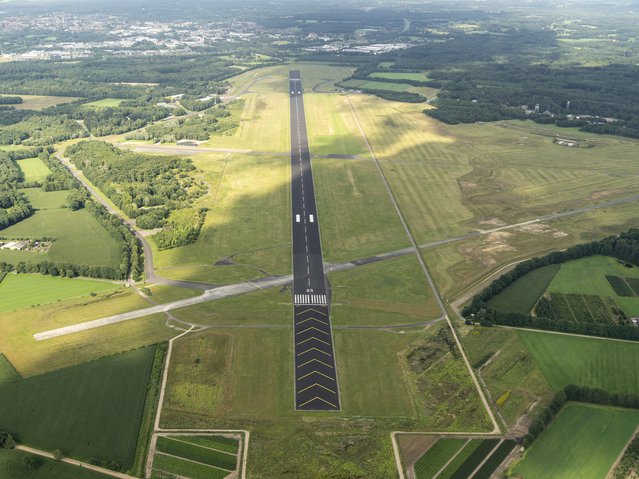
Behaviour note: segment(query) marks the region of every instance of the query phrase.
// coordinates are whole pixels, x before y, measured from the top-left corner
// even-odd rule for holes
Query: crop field
[[[417,479],[432,479],[447,462],[467,443],[468,439],[454,438],[441,438],[416,462],[414,467],[415,473]]]
[[[399,219],[392,205],[374,164],[368,160],[315,159],[313,165],[313,171],[318,213],[321,223],[322,246],[325,259],[332,262],[349,261],[406,247],[410,244]]]
[[[425,72],[374,72],[369,75],[370,78],[381,78],[394,80],[395,79],[405,80],[424,81],[428,80],[427,76]]]
[[[339,95],[332,95],[312,93],[304,94],[304,102],[309,140],[309,148],[312,155],[329,155],[333,154],[350,155],[361,155],[368,156],[369,152],[355,122],[346,97]]]
[[[3,428],[21,442],[37,447],[50,450],[60,449],[73,456],[85,459],[96,457],[117,462],[126,470],[132,465],[146,393],[147,384],[154,355],[155,347],[148,347],[41,375],[0,385],[0,422]]]
[[[82,104],[82,106],[86,108],[105,108],[112,107],[114,108],[120,106],[123,100],[114,98],[105,98],[103,99],[94,101]]]
[[[497,407],[509,425],[515,424],[521,416],[538,400],[546,401],[552,398],[553,392],[535,358],[528,350],[517,331],[500,328],[470,327],[463,326],[461,330],[461,338],[468,353],[471,362],[475,368],[483,364],[480,373],[488,387],[494,400],[502,399]]]
[[[0,477],[8,479],[108,479],[112,476],[102,474],[83,468],[50,459],[43,459],[43,465],[34,471],[24,466],[24,461],[31,454],[17,450],[12,450],[0,449]]]
[[[35,110],[41,110],[53,106],[72,102],[79,99],[79,97],[44,96],[38,95],[28,95],[18,94],[24,101],[20,104],[13,105],[16,109]]]
[[[331,314],[334,325],[378,325],[419,323],[435,319],[441,314],[438,306],[416,258],[412,255],[369,265],[329,275],[332,288],[332,300]]]
[[[516,313],[523,315],[528,315],[539,298],[544,292],[560,269],[560,265],[550,265],[545,267],[534,270],[516,281],[488,302],[488,306],[500,311]]]
[[[33,208],[41,208],[30,217],[16,224],[2,230],[2,236],[6,238],[24,238],[39,239],[45,237],[56,239],[47,254],[21,251],[0,251],[0,260],[15,264],[21,261],[41,262],[45,260],[52,261],[81,263],[99,265],[118,265],[120,258],[118,245],[101,224],[85,210],[73,211],[63,207],[68,192],[45,192],[35,189],[22,190],[32,202]]]
[[[180,436],[158,436],[156,446],[156,453],[154,459],[154,473],[159,477],[168,474],[177,474],[184,478],[195,479],[224,478],[238,467],[238,459],[237,455],[238,441],[226,437],[206,436],[194,437],[178,435]],[[227,451],[229,445],[234,445],[236,451],[232,452]]]
[[[526,453],[522,461],[515,465],[512,471],[524,479],[532,479],[552,477],[558,479],[600,479],[604,477],[633,433],[639,420],[639,411],[602,407],[577,403],[569,403],[537,439]]]
[[[614,392],[639,394],[639,344],[634,343],[592,338],[586,338],[531,331],[519,331],[520,338],[530,352],[549,383],[556,391],[568,384],[574,384],[603,389]]]
[[[204,172],[204,179],[210,187],[212,193],[201,199],[199,206],[210,208],[199,236],[195,243],[178,248],[154,253],[154,261],[160,275],[167,273],[166,277],[223,283],[259,277],[268,274],[285,274],[290,272],[290,210],[289,203],[290,159],[283,157],[236,155],[213,155],[193,156],[194,164]],[[213,267],[214,262],[227,259],[231,266]],[[178,268],[188,268],[186,274]],[[187,273],[195,273],[196,277],[189,277]]]
[[[137,309],[148,307],[149,303],[132,291],[120,290],[100,293],[95,297],[80,297],[24,310],[0,313],[0,328],[3,333],[0,337],[0,351],[5,355],[21,376],[27,377],[70,366],[163,341],[175,335],[175,331],[165,327],[166,315],[160,314],[82,332],[45,341],[35,341],[33,334],[39,332]]]
[[[38,158],[27,158],[29,159],[18,160],[16,162],[22,171],[27,182],[36,182],[44,180],[51,172],[49,168]]]
[[[9,274],[0,284],[0,312],[15,310],[53,302],[75,297],[84,296],[103,291],[113,290],[119,286],[109,282],[80,279],[73,279],[47,276],[38,274]]]

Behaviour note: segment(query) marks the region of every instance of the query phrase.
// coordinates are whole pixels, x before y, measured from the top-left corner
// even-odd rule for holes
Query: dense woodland
[[[0,230],[25,219],[33,214],[33,210],[27,199],[18,189],[28,187],[37,187],[41,185],[37,184],[28,184],[24,181],[24,177],[15,160],[33,157],[41,153],[43,149],[30,149],[15,151],[0,151]]]
[[[491,308],[488,304],[489,300],[534,269],[553,264],[559,264],[572,260],[590,256],[599,255],[610,256],[635,265],[639,265],[639,229],[632,229],[627,232],[600,240],[577,245],[562,251],[553,252],[545,256],[533,258],[518,264],[515,268],[498,278],[482,291],[473,297],[471,304],[463,309],[462,315],[467,318],[476,318],[488,325],[494,323],[503,325],[541,329],[634,340],[639,342],[639,327],[627,324],[606,324],[587,322],[578,322],[548,318],[540,316],[525,316],[520,314],[497,311]]]

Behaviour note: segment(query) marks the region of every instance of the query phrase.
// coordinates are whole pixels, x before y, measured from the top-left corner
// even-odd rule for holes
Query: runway
[[[325,278],[309,148],[305,117],[300,71],[291,71],[289,75],[291,140],[292,235],[293,255],[293,286],[295,353],[295,404],[297,410],[340,410],[340,404],[337,375]]]

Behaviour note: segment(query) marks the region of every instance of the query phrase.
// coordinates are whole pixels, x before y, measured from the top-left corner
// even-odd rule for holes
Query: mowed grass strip
[[[46,450],[60,449],[70,456],[85,460],[95,458],[117,462],[125,471],[132,466],[145,400],[148,381],[154,357],[155,347],[147,347],[45,374],[0,385],[0,422],[2,429],[12,434],[20,442]]]
[[[27,182],[32,182],[41,181],[45,179],[51,172],[49,168],[43,163],[41,159],[37,158],[27,158],[29,159],[17,160],[16,162],[22,171]]]
[[[50,303],[61,300],[88,295],[92,293],[116,289],[121,286],[112,283],[99,281],[55,277],[38,274],[9,274],[0,284],[0,312],[10,311],[37,305]]]
[[[604,478],[617,457],[631,436],[639,421],[639,411],[604,407],[577,403],[569,403],[537,439],[526,453],[523,459],[511,471],[525,479],[551,478],[556,479],[599,479]]]
[[[488,302],[488,306],[499,311],[528,315],[539,298],[544,292],[560,269],[560,265],[549,265],[532,271],[517,280]]]
[[[440,438],[414,465],[415,474],[417,479],[432,479],[437,473],[461,448],[467,441],[466,439],[450,438]]]
[[[436,476],[436,479],[450,479],[452,476],[459,468],[473,453],[481,444],[484,441],[480,439],[471,439],[458,454],[440,474]]]
[[[237,439],[220,436],[169,436],[175,439],[206,447],[233,454],[236,454],[239,448],[239,442]]]
[[[395,80],[403,80],[424,81],[429,80],[424,72],[374,72],[369,75],[370,78],[379,78]]]
[[[540,332],[519,330],[519,336],[541,370],[544,376],[554,390],[559,390],[568,384],[573,384],[604,389],[611,392],[639,394],[639,344],[634,343]]]
[[[618,276],[632,278],[639,278],[639,267],[627,268],[615,258],[603,256],[591,256],[563,263],[560,270],[548,287],[549,292],[568,294],[586,294],[615,297],[619,296],[607,280],[606,276]]]
[[[153,466],[154,472],[153,477],[161,478],[167,476],[159,474],[160,471],[190,479],[222,479],[229,475],[229,471],[217,468],[196,462],[193,462],[175,457],[162,454],[156,454],[154,458]]]
[[[168,454],[228,470],[235,470],[237,462],[237,458],[235,454],[218,451],[201,446],[180,441],[173,438],[162,436],[158,438],[156,447],[158,451]]]

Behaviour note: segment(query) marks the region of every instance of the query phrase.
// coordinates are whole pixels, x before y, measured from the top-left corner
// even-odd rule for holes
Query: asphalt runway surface
[[[302,81],[299,71],[291,71],[289,75],[291,134],[292,235],[293,255],[293,286],[295,353],[295,402],[297,410],[340,410],[340,404],[329,309],[311,164],[304,110]]]

